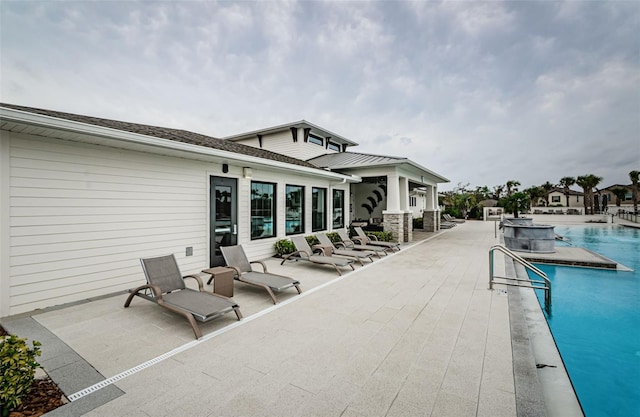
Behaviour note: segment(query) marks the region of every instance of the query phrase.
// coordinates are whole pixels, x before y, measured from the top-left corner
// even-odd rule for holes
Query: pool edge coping
[[[584,412],[543,312],[533,289],[518,287],[508,287],[509,299],[509,312],[511,327],[514,378],[518,415],[535,416],[584,417]],[[526,271],[522,266],[513,262],[504,262],[507,275],[528,279]]]

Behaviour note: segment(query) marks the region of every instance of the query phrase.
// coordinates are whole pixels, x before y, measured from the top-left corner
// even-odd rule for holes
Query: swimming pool
[[[627,417],[640,415],[640,230],[613,225],[585,225],[587,226],[556,227],[556,233],[568,238],[573,245],[590,249],[630,268],[633,272],[555,266],[536,264],[552,280],[553,300],[552,314],[546,318],[584,411],[587,417],[614,416]],[[537,298],[543,302],[543,294],[539,293]]]

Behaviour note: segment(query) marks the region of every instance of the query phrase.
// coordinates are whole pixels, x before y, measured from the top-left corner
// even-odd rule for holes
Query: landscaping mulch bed
[[[32,385],[28,395],[23,400],[21,405],[9,412],[9,417],[35,417],[40,416],[61,406],[68,402],[62,392],[48,376],[47,378],[35,380]],[[4,328],[0,325],[0,337],[8,335]]]

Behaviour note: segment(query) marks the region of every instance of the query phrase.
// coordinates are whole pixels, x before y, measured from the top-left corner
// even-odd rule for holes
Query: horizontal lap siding
[[[175,252],[184,273],[197,270],[208,262],[207,221],[208,217],[207,168],[205,163],[96,146],[13,134],[11,142],[10,237],[11,315],[17,313],[128,289],[145,282],[138,258]],[[186,258],[184,254],[186,246],[194,247],[194,256]]]

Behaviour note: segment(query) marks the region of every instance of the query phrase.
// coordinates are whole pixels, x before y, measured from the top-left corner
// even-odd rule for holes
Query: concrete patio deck
[[[139,298],[134,300],[130,308],[124,309],[125,293],[21,317],[2,319],[5,328],[23,337],[29,332],[42,338],[42,364],[69,396],[107,378],[106,383],[49,415],[132,416],[489,416],[544,415],[544,405],[530,400],[531,410],[517,409],[518,397],[527,393],[516,393],[507,290],[488,291],[488,249],[496,242],[493,222],[468,222],[405,246],[397,253],[337,278],[334,270],[305,263],[288,263],[280,267],[278,258],[267,260],[270,271],[296,277],[302,282],[303,295],[292,291],[279,294],[280,303],[274,306],[265,292],[236,282],[234,299],[238,302],[246,318],[238,323],[232,314],[200,326],[205,336],[197,342],[187,321]],[[526,358],[521,361],[535,375],[535,363]],[[503,260],[497,259],[498,271],[505,269]]]

